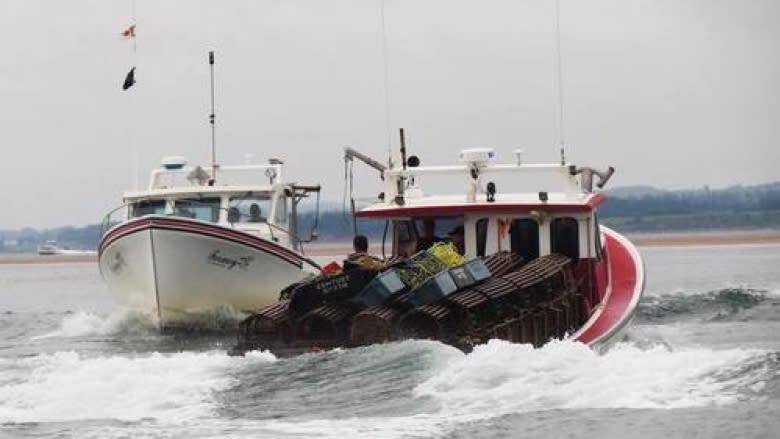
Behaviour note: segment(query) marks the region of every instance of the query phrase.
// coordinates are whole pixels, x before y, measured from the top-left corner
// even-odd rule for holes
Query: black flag
[[[133,67],[127,74],[123,84],[122,87],[123,91],[128,89],[135,84],[135,76],[134,78],[135,67]]]

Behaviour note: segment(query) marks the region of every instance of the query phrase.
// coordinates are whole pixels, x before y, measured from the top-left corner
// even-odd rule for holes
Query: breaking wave
[[[0,422],[66,421],[70,420],[101,419],[136,420],[147,418],[163,419],[167,418],[192,419],[211,414],[215,406],[212,394],[233,384],[231,376],[226,372],[232,367],[253,363],[273,361],[274,357],[267,353],[253,353],[245,358],[228,357],[222,352],[161,354],[156,353],[135,357],[114,356],[90,358],[74,352],[59,352],[52,354],[43,354],[28,358],[13,360],[0,359]]]
[[[643,297],[637,308],[636,319],[641,322],[655,322],[666,321],[684,318],[693,315],[699,315],[712,320],[724,320],[734,316],[744,310],[757,306],[769,298],[775,298],[774,294],[765,290],[746,288],[725,288],[705,293],[695,294],[677,293]]]
[[[269,353],[253,352],[244,358],[227,357],[222,351],[99,357],[92,358],[68,351],[13,360],[0,359],[0,423],[87,421],[79,433],[84,437],[174,436],[183,429],[205,435],[234,435],[238,437],[383,437],[447,435],[466,423],[512,414],[556,410],[602,408],[640,408],[665,409],[722,405],[763,398],[768,387],[777,387],[780,355],[762,350],[687,348],[674,350],[659,345],[644,349],[622,342],[602,356],[582,344],[560,340],[539,348],[494,340],[466,354],[437,343],[412,341],[308,355],[277,361]]]
[[[119,335],[145,335],[158,334],[160,329],[154,316],[137,311],[123,310],[117,310],[106,316],[84,311],[79,311],[66,314],[63,318],[58,329],[45,334],[34,336],[33,340],[61,337],[73,337]],[[230,334],[234,333],[239,321],[246,315],[227,307],[213,309],[191,316],[186,325],[175,326],[164,328],[165,333],[177,334],[182,333],[189,334],[193,333],[208,334]]]
[[[515,413],[556,409],[613,408],[645,408],[664,409],[733,403],[745,397],[745,389],[773,378],[778,364],[763,368],[750,365],[766,364],[770,354],[765,351],[741,349],[715,350],[703,348],[670,349],[659,344],[645,350],[628,343],[619,344],[602,356],[580,343],[554,341],[539,349],[495,340],[475,350],[417,387],[416,395],[433,397],[441,403],[443,411],[456,415],[490,412],[492,416]],[[729,375],[723,372],[729,370],[742,372]]]
[[[73,337],[115,335],[137,335],[148,334],[158,331],[157,325],[152,316],[143,313],[123,310],[113,312],[107,316],[102,316],[91,312],[81,311],[70,313],[64,316],[58,329],[45,334],[32,337],[33,340],[62,337]]]

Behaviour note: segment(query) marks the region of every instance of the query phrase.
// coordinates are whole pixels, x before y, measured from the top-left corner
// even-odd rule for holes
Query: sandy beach
[[[744,230],[720,231],[682,232],[656,233],[647,233],[625,234],[633,243],[639,247],[678,246],[701,246],[724,245],[765,244],[780,244],[780,230]]]
[[[688,246],[736,245],[753,244],[780,244],[780,230],[739,230],[733,231],[670,232],[666,233],[645,233],[625,234],[637,247]],[[0,254],[0,264],[38,264],[61,263],[97,263],[97,258],[93,255],[48,255],[26,254]],[[349,243],[321,243],[306,247],[305,252],[307,256],[333,256],[337,259],[347,255],[352,251]],[[377,254],[381,252],[379,248],[372,246],[370,251]]]

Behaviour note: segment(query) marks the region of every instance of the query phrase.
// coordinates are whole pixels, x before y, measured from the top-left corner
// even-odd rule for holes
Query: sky
[[[194,164],[210,162],[208,50],[216,51],[217,156],[223,164],[278,157],[286,161],[290,178],[302,183],[323,183],[325,200],[340,201],[344,185],[342,148],[349,145],[385,161],[389,142],[397,149],[397,128],[405,127],[409,148],[427,164],[453,163],[460,148],[495,147],[499,161],[511,161],[513,149],[523,148],[528,161],[557,161],[559,139],[555,3],[550,0],[384,0],[387,63],[386,101],[380,0],[178,0],[0,0],[0,185],[0,229],[96,224],[108,210],[121,204],[121,193],[147,177],[163,156],[184,155]],[[757,184],[780,180],[780,2],[773,0],[560,0],[560,28],[564,107],[563,137],[568,158],[575,163],[617,168],[612,186],[649,185],[667,189]],[[134,19],[137,26],[136,49],[119,35]],[[135,87],[122,92],[121,83],[131,66],[137,66]],[[358,176],[377,180],[369,171]]]

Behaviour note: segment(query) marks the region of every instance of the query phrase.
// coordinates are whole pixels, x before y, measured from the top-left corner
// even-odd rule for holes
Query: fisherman
[[[229,223],[236,223],[240,221],[240,212],[238,208],[236,207],[231,207],[228,209],[228,213],[227,218]]]
[[[261,210],[258,204],[254,203],[253,202],[250,206],[249,213],[249,222],[265,222],[266,218],[262,217],[261,214]]]
[[[451,243],[455,246],[457,250],[461,255],[465,255],[465,247],[464,228],[461,224],[452,229],[448,234]]]
[[[443,239],[435,235],[435,227],[436,225],[435,220],[428,218],[423,221],[423,236],[418,240],[417,251],[426,250],[435,244],[439,242],[443,241]]]
[[[380,260],[368,254],[368,240],[366,236],[358,234],[353,239],[353,253],[348,256],[344,261],[343,266],[345,271],[355,268],[378,268],[382,264]]]

